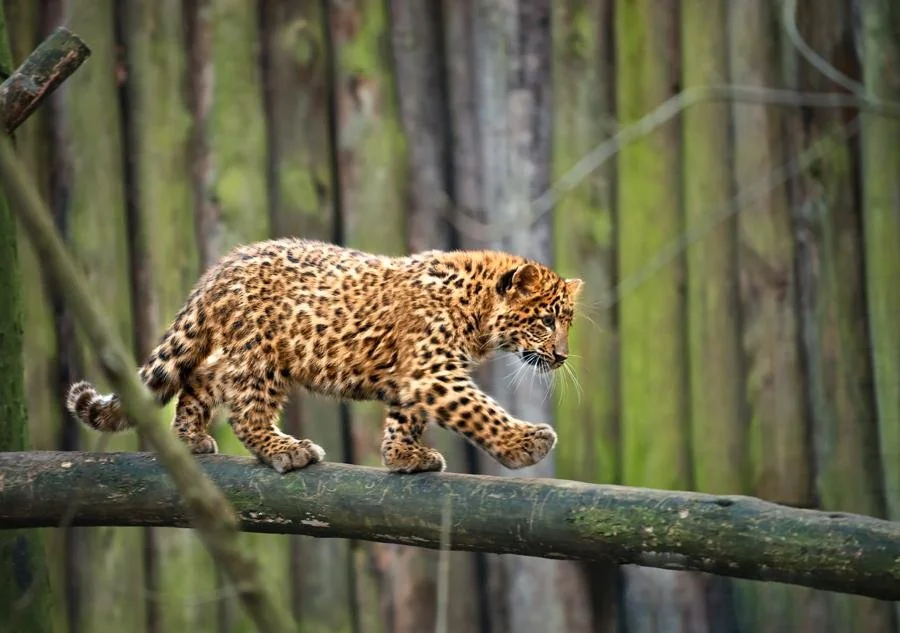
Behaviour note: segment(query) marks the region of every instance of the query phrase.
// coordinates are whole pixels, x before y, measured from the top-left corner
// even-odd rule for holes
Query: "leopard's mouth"
[[[534,367],[540,371],[543,372],[549,371],[558,367],[560,363],[555,363],[534,350],[520,350],[519,355],[523,362],[530,366]]]

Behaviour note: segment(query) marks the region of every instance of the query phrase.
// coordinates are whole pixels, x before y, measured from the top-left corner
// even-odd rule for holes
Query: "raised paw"
[[[217,443],[215,439],[210,435],[206,433],[189,435],[179,435],[179,437],[188,447],[192,454],[214,454],[218,452]]]
[[[306,466],[323,460],[326,452],[319,446],[307,439],[300,440],[290,437],[283,437],[280,442],[278,447],[274,448],[261,456],[261,460],[268,464],[275,470],[281,474],[306,467]]]
[[[420,472],[443,471],[446,467],[446,462],[441,453],[434,449],[420,444],[386,443],[382,446],[383,463],[389,471],[397,473],[415,473]]]
[[[537,464],[553,449],[557,441],[557,434],[549,424],[524,424],[520,433],[516,434],[510,441],[508,445],[500,447],[496,455],[497,460],[505,467],[511,469],[518,469]]]

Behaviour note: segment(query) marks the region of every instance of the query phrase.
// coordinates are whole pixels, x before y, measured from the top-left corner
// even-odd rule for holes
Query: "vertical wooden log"
[[[861,156],[867,304],[874,372],[879,429],[888,515],[893,520],[900,520],[900,466],[896,457],[897,448],[900,444],[900,337],[895,320],[900,311],[900,289],[895,282],[900,274],[900,190],[896,174],[900,168],[900,123],[896,119],[863,112]],[[867,90],[877,98],[893,101],[900,100],[900,49],[898,20],[900,13],[896,4],[885,0],[862,3],[862,24],[861,39],[864,79]]]
[[[92,47],[91,61],[80,69],[78,79],[66,86],[64,103],[71,170],[69,226],[70,244],[83,268],[99,302],[124,340],[131,340],[132,320],[130,301],[129,257],[123,184],[121,129],[116,103],[118,86],[123,68],[115,46],[113,1],[71,0],[61,18]],[[121,528],[95,528],[79,532],[84,541],[80,556],[79,581],[82,616],[78,624],[83,631],[104,630],[144,631],[145,622],[142,596],[143,582],[141,531]],[[102,436],[80,427],[83,447],[100,447],[104,450],[137,450],[137,437],[132,433],[113,436]],[[95,382],[101,389],[106,387],[95,353],[78,337],[78,355],[83,360],[84,370],[79,376]]]
[[[30,445],[26,407],[26,397],[24,377],[22,302],[21,298],[28,290],[21,282],[16,222],[6,199],[0,191],[0,293],[3,297],[0,307],[0,451],[23,451]],[[44,558],[44,540],[39,530],[15,530],[0,535],[0,592],[3,598],[0,602],[0,630],[25,630],[40,633],[52,631],[53,621],[50,580]],[[8,72],[12,70],[14,62],[5,12],[0,5],[0,66]]]
[[[874,371],[876,404],[883,471],[883,485],[887,498],[887,517],[893,520],[900,520],[900,463],[896,457],[900,443],[900,337],[895,320],[900,311],[900,288],[896,282],[900,275],[900,189],[897,176],[900,171],[900,122],[893,118],[863,112],[861,157],[863,222],[866,293],[870,346]],[[872,0],[860,4],[861,16],[860,44],[862,49],[864,82],[869,93],[880,99],[897,102],[900,97],[900,7],[888,0]],[[900,607],[895,607],[896,617],[900,622]]]
[[[553,264],[552,216],[546,213],[534,218],[530,202],[550,186],[551,170],[552,77],[552,3],[544,0],[521,0],[514,3],[480,0],[475,2],[471,20],[474,110],[479,133],[477,151],[480,155],[481,189],[477,206],[490,228],[486,236],[471,236],[490,242],[490,246]],[[488,556],[492,630],[544,631],[560,629],[578,631],[590,626],[586,588],[577,565],[515,556]],[[507,357],[489,365],[489,389],[515,416],[532,421],[552,421],[552,402],[547,386],[539,382],[530,389],[513,390],[507,377],[517,361]],[[516,472],[520,476],[553,476],[557,454],[552,454],[535,467]],[[508,472],[491,459],[480,454],[482,471],[498,474]]]
[[[683,176],[687,237],[701,236],[687,247],[688,346],[690,361],[691,434],[693,471],[697,490],[714,493],[741,494],[747,492],[748,478],[741,361],[736,236],[731,170],[730,107],[728,103],[707,103],[690,107],[683,115]],[[682,0],[681,28],[683,79],[685,89],[727,83],[726,3],[722,1]]]
[[[393,66],[401,125],[406,138],[410,202],[406,220],[408,251],[415,252],[430,249],[450,249],[453,243],[449,212],[449,189],[450,185],[448,115],[442,45],[443,38],[440,3],[423,3],[416,0],[392,0],[389,4]],[[475,582],[474,554],[461,552],[437,552],[391,545],[392,589],[395,633],[408,633],[434,629],[437,617],[443,618],[446,631],[468,631],[477,629],[477,594],[470,591]],[[447,460],[449,470],[463,472],[467,469],[465,441],[458,435],[433,427],[426,434],[425,441],[442,452]],[[447,582],[447,595],[452,596],[452,606],[439,604],[438,596],[443,582]],[[439,559],[445,555],[449,566],[446,577],[441,577]],[[440,614],[438,606],[446,607]]]
[[[728,494],[747,493],[749,481],[746,420],[743,387],[737,265],[737,227],[734,212],[732,177],[731,109],[728,103],[708,103],[690,107],[683,115],[683,177],[685,218],[687,281],[687,317],[692,471],[695,489],[706,492]],[[727,3],[722,1],[681,0],[682,79],[685,89],[726,83],[728,78],[726,26]],[[733,584],[725,578],[706,578],[710,630],[726,629],[735,619],[733,604],[729,597]]]
[[[352,0],[340,3],[329,2],[329,21],[334,67],[333,77],[336,133],[338,181],[343,244],[369,251],[388,254],[403,254],[406,250],[405,222],[406,204],[406,147],[398,114],[389,53],[389,30],[386,4]],[[359,597],[360,631],[394,631],[397,606],[390,579],[393,573],[391,547],[375,544],[356,544],[353,564],[357,575],[356,592]],[[355,403],[350,408],[352,434],[350,444],[355,463],[381,465],[380,448],[383,407],[374,403]]]
[[[564,478],[617,484],[620,480],[618,409],[618,368],[615,311],[610,298],[615,284],[615,252],[614,165],[612,161],[595,171],[576,189],[562,197],[554,211],[554,240],[557,270],[564,275],[585,279],[575,325],[570,332],[571,365],[576,378],[560,375],[557,379],[557,427],[560,437],[557,452],[557,475]],[[553,176],[557,181],[583,157],[609,137],[615,126],[612,0],[569,0],[554,3],[553,32]],[[595,630],[612,632],[618,628],[617,593],[620,575],[615,565],[584,566],[594,591],[592,605]]]
[[[61,430],[68,421],[63,412],[61,382],[67,382],[68,367],[59,344],[59,309],[44,281],[40,265],[31,245],[19,228],[16,239],[19,256],[21,287],[29,291],[21,293],[22,322],[26,324],[23,334],[25,396],[29,422],[30,447],[39,450],[55,450],[60,448]],[[52,194],[57,163],[51,132],[64,84],[16,131],[17,152],[45,198],[57,207],[57,201]],[[32,0],[5,0],[3,9],[8,23],[16,27],[8,31],[12,53],[12,64],[15,68],[31,53],[50,30],[44,28],[49,11],[39,3]],[[54,602],[61,607],[52,610],[54,630],[62,630],[66,623],[68,607],[77,604],[69,598],[67,572],[71,558],[67,550],[67,543],[72,544],[72,530],[57,530],[43,535],[48,570]]]
[[[29,419],[41,421],[30,425],[31,446],[36,449],[57,449],[60,424],[59,397],[47,397],[58,390],[56,354],[56,340],[52,299],[43,283],[39,264],[28,241],[20,234],[17,239],[22,287],[29,289],[21,297],[23,321],[29,325],[23,332],[25,385]],[[48,121],[49,108],[49,104],[32,115],[15,133],[17,152],[46,197],[50,193]],[[3,4],[8,24],[15,26],[8,33],[12,54],[12,66],[17,67],[40,42],[42,35],[41,4],[25,0],[6,0]]]
[[[734,102],[732,106],[734,145],[734,177],[738,198],[738,256],[743,348],[745,363],[745,397],[749,411],[750,493],[769,500],[798,505],[812,504],[812,457],[804,396],[805,384],[800,361],[794,238],[792,230],[785,165],[794,158],[786,141],[784,111],[772,106]],[[781,86],[779,30],[774,3],[729,3],[728,33],[731,80],[737,84],[772,87]],[[819,598],[809,590],[762,583],[737,582],[736,603],[741,624],[753,631],[790,630],[815,625],[815,603]]]
[[[121,45],[125,57],[124,84],[121,90],[120,115],[123,125],[123,159],[131,253],[131,272],[136,355],[143,362],[184,301],[199,272],[193,217],[188,145],[191,117],[184,94],[188,79],[180,3],[170,0],[159,3],[130,3],[118,5]],[[216,580],[211,560],[193,531],[158,529],[144,534],[147,632],[211,628],[216,622],[216,589]],[[160,424],[170,424],[174,411],[174,402],[160,412]]]
[[[449,162],[451,174],[448,184],[448,191],[454,207],[451,215],[459,247],[469,249],[481,249],[489,247],[486,236],[463,230],[465,218],[473,218],[483,224],[487,219],[482,203],[482,158],[479,148],[481,136],[477,112],[475,81],[476,71],[473,54],[474,40],[475,0],[443,0],[442,17],[444,37],[444,55],[446,71],[449,137]],[[491,624],[498,619],[493,587],[489,587],[490,581],[488,555],[479,553],[474,556],[475,591],[476,604],[474,608],[478,632],[485,633],[497,629]],[[469,471],[478,471],[478,449],[470,446],[464,451]],[[477,372],[476,381],[483,386],[488,386],[489,366]]]
[[[862,240],[862,218],[854,169],[858,146],[859,121],[856,112],[818,108],[795,119],[793,127],[803,150],[820,152],[821,157],[796,179],[794,210],[797,239],[802,335],[814,445],[816,487],[823,509],[882,516],[886,513],[878,451],[878,425],[875,407],[865,305],[864,251]],[[797,8],[796,18],[801,38],[831,65],[856,78],[862,74],[853,44],[852,20],[849,3],[842,0],[819,2],[802,0]],[[829,631],[865,630],[875,633],[894,631],[893,610],[884,602],[823,592],[820,598],[828,603]],[[801,61],[798,79],[799,90],[821,92],[842,90],[814,67]]]
[[[801,505],[810,503],[811,482],[809,468],[811,454],[806,440],[808,432],[803,404],[803,380],[799,364],[795,307],[796,283],[793,267],[794,253],[786,185],[778,182],[777,170],[788,160],[779,110],[770,106],[735,102],[733,106],[735,145],[735,182],[743,199],[738,213],[740,286],[744,335],[743,345],[748,365],[747,387],[753,460],[753,493],[770,500]],[[739,84],[770,86],[779,85],[777,24],[768,3],[743,3],[730,5],[729,36],[732,80]],[[763,192],[751,197],[748,192]]]
[[[321,3],[298,3],[285,0],[260,0],[258,5],[261,36],[261,63],[267,136],[267,181],[269,213],[273,234],[331,241],[336,237],[335,200],[331,170],[333,149],[329,137],[329,53]],[[302,631],[352,631],[355,616],[350,571],[350,543],[344,540],[291,537],[291,589],[295,615]],[[286,408],[284,419],[286,431],[300,437],[308,437],[323,446],[330,461],[345,461],[340,406],[337,402],[304,394],[297,390]]]
[[[684,220],[681,206],[679,120],[666,123],[618,154],[617,208],[623,210],[619,216],[617,249],[620,284],[629,289],[620,299],[619,314],[622,427],[622,471],[624,484],[668,489],[692,487],[692,466],[689,458],[688,383],[686,346],[685,261],[681,255],[657,268],[653,262],[662,250],[683,237]],[[647,0],[620,0],[616,3],[617,111],[620,125],[630,124],[675,94],[679,81],[678,3]],[[633,631],[651,631],[659,619],[677,621],[682,631],[702,631],[708,628],[702,580],[694,575],[666,571],[628,568],[624,570],[626,620]],[[630,282],[637,275],[648,277],[635,287]]]
[[[210,257],[216,258],[237,244],[260,240],[271,235],[266,179],[267,153],[262,81],[258,56],[260,48],[258,15],[255,4],[241,0],[212,0],[205,9],[209,11],[213,81],[208,136],[210,158],[214,167],[209,176],[209,194],[216,209],[218,223],[209,222],[209,217],[202,216],[198,222],[206,222],[208,232],[200,236]],[[291,594],[290,579],[290,538],[285,535],[246,535],[241,536],[244,546],[254,551],[275,586],[279,587],[286,601]],[[249,617],[235,608],[234,589],[226,585],[222,589],[227,599],[220,617],[220,627],[236,631],[252,631],[253,627]],[[214,432],[221,452],[234,454],[248,454],[227,425],[222,424]]]

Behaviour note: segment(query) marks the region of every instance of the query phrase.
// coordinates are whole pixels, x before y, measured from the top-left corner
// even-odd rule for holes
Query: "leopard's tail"
[[[133,423],[124,415],[119,398],[116,394],[100,394],[90,382],[81,381],[72,385],[67,393],[66,404],[68,411],[87,426],[98,431],[111,432],[122,431],[132,427]]]
[[[208,356],[210,345],[210,334],[193,296],[180,312],[138,373],[140,379],[151,392],[159,405],[164,406],[180,391],[186,378],[200,362]],[[134,427],[133,421],[126,418],[118,394],[100,394],[93,385],[85,380],[72,385],[67,394],[66,405],[69,412],[91,429],[106,432],[118,432]]]

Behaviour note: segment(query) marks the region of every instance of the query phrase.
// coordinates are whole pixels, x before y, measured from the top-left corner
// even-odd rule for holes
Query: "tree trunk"
[[[28,446],[28,424],[25,405],[23,354],[22,293],[15,220],[5,196],[0,191],[0,295],[4,298],[0,303],[0,451],[22,451]],[[0,602],[0,629],[42,632],[53,630],[50,583],[44,560],[44,542],[37,530],[21,529],[0,535],[0,592],[3,598]],[[4,10],[0,5],[0,65],[8,74],[14,68]]]

